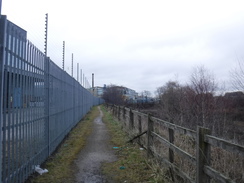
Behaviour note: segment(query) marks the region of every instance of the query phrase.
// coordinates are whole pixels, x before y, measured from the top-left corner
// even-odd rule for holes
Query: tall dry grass
[[[220,148],[215,147],[211,146],[211,159],[210,166],[225,176],[228,177],[234,181],[240,183],[244,183],[244,156],[240,155],[226,151]],[[182,134],[176,132],[175,130],[174,137],[174,145],[195,157],[196,157],[196,140],[192,137]],[[174,155],[174,164],[189,176],[192,180],[196,181],[196,166],[175,152]],[[152,145],[151,145],[154,152],[168,159],[169,155],[169,147],[156,138],[155,137]],[[169,141],[169,133],[168,128],[161,123],[154,123],[154,132],[161,136],[163,138]],[[134,113],[134,129],[128,129],[129,123],[129,115],[127,110],[126,117],[126,123],[122,122],[127,125],[126,130],[130,130],[129,133],[133,135],[138,134],[139,130],[138,129],[139,124],[138,122],[139,116],[138,118],[139,113]],[[142,131],[147,130],[147,117],[141,116]],[[144,136],[140,138],[140,142],[143,146],[147,147],[147,137]],[[156,163],[163,169],[167,166],[164,166],[160,160],[156,161],[155,159]],[[123,121],[123,115],[119,113],[121,121]],[[211,179],[211,183],[219,182],[218,181]],[[174,178],[171,177],[171,179],[175,179],[178,177],[174,175]],[[182,181],[182,178],[177,180]]]

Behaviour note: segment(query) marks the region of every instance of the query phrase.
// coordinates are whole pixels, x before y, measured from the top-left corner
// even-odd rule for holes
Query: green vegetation
[[[132,182],[136,182],[140,183],[145,182],[158,183],[156,182],[164,183],[163,178],[161,170],[158,165],[150,163],[146,160],[146,150],[141,150],[138,145],[130,143],[125,143],[129,140],[127,134],[123,131],[121,126],[119,122],[117,121],[102,107],[104,115],[103,120],[106,124],[109,130],[111,137],[111,142],[115,147],[119,147],[114,149],[118,158],[117,161],[110,163],[104,163],[102,167],[102,172],[107,178],[109,182],[126,182],[128,183]],[[40,167],[48,169],[49,172],[42,175],[36,173],[31,176],[31,178],[26,182],[31,183],[71,183],[75,182],[75,173],[76,168],[74,162],[82,148],[86,145],[86,139],[92,131],[92,121],[99,115],[99,111],[97,107],[94,107],[85,117],[82,121],[78,123],[76,127],[70,132],[68,136],[53,155]]]
[[[152,164],[147,162],[146,155],[146,151],[141,149],[137,144],[125,143],[129,140],[126,133],[122,131],[122,127],[118,121],[117,121],[102,107],[104,115],[103,120],[106,124],[110,132],[111,136],[111,143],[118,148],[114,149],[118,158],[117,162],[107,163],[103,163],[103,172],[108,178],[114,180],[111,182],[128,182],[126,183],[133,182],[159,182],[163,183],[162,176],[159,176],[160,172],[158,166]]]
[[[88,137],[92,130],[92,121],[99,115],[99,111],[97,107],[94,107],[85,117],[82,121],[80,121],[77,125],[69,134],[62,144],[57,150],[41,167],[44,168],[48,169],[49,172],[42,175],[41,176],[36,173],[26,182],[33,183],[69,183],[75,182],[74,177],[75,179],[74,173],[75,175],[74,161],[77,157],[77,156],[81,149],[85,146],[86,140],[87,136]]]

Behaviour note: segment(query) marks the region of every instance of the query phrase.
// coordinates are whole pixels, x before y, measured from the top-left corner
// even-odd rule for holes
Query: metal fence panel
[[[2,142],[0,146],[1,154],[0,162],[1,172],[0,174],[2,182],[22,182],[27,179],[30,174],[34,172],[34,166],[42,163],[58,146],[69,132],[84,116],[91,108],[92,106],[100,104],[102,100],[94,97],[89,91],[84,88],[72,77],[60,68],[39,50],[27,39],[27,32],[6,19],[6,16],[0,16],[0,73],[1,77],[0,82],[0,94],[1,98],[0,111],[0,115],[1,124],[0,137]]]

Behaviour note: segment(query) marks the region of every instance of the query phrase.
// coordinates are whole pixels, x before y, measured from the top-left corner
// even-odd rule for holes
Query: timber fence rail
[[[27,32],[11,22],[7,20],[6,16],[0,15],[0,22],[0,94],[1,101],[0,108],[0,122],[1,126],[0,135],[1,140],[0,149],[0,181],[5,183],[10,182],[23,182],[27,179],[29,175],[35,171],[35,166],[44,162],[47,158],[58,146],[69,132],[84,116],[91,108],[91,107],[102,103],[101,99],[95,97],[77,81],[54,63],[39,50],[30,42],[26,39]]]
[[[146,149],[148,158],[155,158],[162,166],[167,167],[168,171],[171,176],[172,181],[176,182],[205,183],[213,182],[230,183],[238,182],[239,183],[244,182],[244,177],[243,173],[244,167],[244,147],[240,145],[212,136],[210,130],[199,126],[196,131],[185,128],[140,112],[124,107],[106,104],[107,109],[120,121],[122,122],[123,126],[130,135],[132,141],[137,139],[137,142]],[[224,166],[227,167],[225,171],[221,171]],[[214,162],[217,158],[219,162]],[[233,169],[231,166],[237,166]],[[227,163],[233,163],[232,165]]]

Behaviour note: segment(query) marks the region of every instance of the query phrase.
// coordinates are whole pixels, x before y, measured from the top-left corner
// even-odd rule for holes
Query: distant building
[[[115,88],[119,90],[126,101],[136,100],[138,96],[138,93],[136,91],[126,87],[118,86],[114,86]],[[97,86],[93,88],[90,89],[90,92],[93,93],[94,96],[99,97],[103,97],[103,95],[106,89],[106,85],[104,85],[104,87]]]
[[[139,96],[136,101],[135,103],[141,104],[146,103],[152,103],[156,102],[155,98],[151,97],[143,96]]]
[[[94,96],[102,98],[104,93],[104,89],[106,88],[97,86],[91,89]]]
[[[121,87],[121,88],[123,91],[123,95],[125,98],[125,100],[136,100],[138,96],[138,93],[134,90],[124,87]]]
[[[131,101],[136,100],[137,96],[138,98],[138,93],[136,91],[126,87],[120,86],[114,86],[114,88],[116,88],[119,92],[120,90],[120,92],[123,97],[125,101]]]

